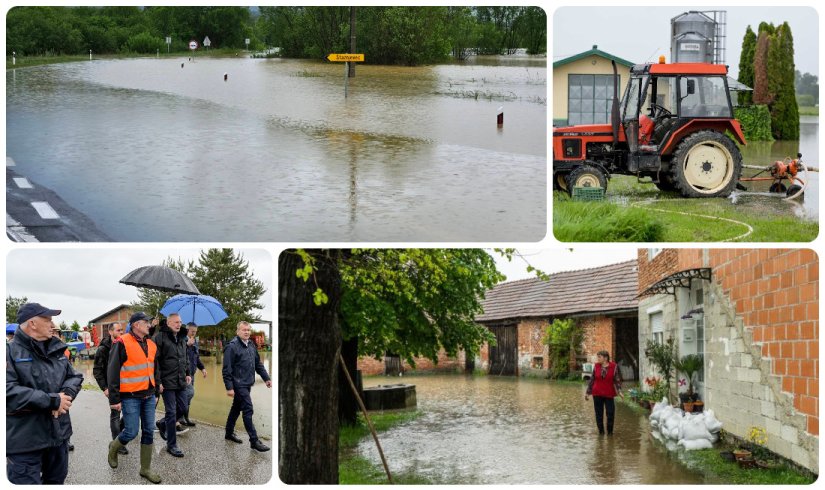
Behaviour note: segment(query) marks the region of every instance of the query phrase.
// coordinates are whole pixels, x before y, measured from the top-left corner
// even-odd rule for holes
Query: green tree
[[[769,49],[771,42],[771,35],[766,31],[760,29],[757,40],[757,43],[754,55],[754,81],[752,99],[752,103],[760,105],[770,105],[773,101],[773,94],[770,94],[768,78],[768,59]]]
[[[575,356],[581,348],[582,343],[584,339],[584,334],[582,328],[572,319],[554,319],[553,323],[546,327],[544,335],[541,342],[549,347],[550,364],[550,377],[557,378],[564,376],[570,371],[570,364],[575,362]]]
[[[20,307],[29,302],[28,298],[25,296],[19,297],[15,297],[8,295],[6,299],[6,323],[16,323],[17,314]]]
[[[69,328],[73,331],[76,332],[80,332],[81,328],[81,327],[77,321],[75,321],[77,320],[73,321]]]
[[[742,44],[739,67],[739,82],[749,87],[753,88],[754,84],[754,60],[756,48],[757,38],[750,25],[748,25]],[[742,91],[738,93],[738,101],[739,105],[750,105],[752,102],[752,94],[748,91]]]
[[[446,249],[354,250],[304,250],[283,252],[279,258],[279,372],[283,379],[289,379],[288,386],[281,386],[279,394],[282,422],[279,427],[282,452],[279,465],[279,474],[286,483],[337,483],[337,467],[323,470],[323,478],[311,471],[310,464],[317,464],[319,452],[329,458],[337,453],[338,420],[323,420],[325,430],[320,433],[303,418],[310,401],[326,407],[338,405],[339,385],[327,376],[318,380],[305,376],[305,372],[335,373],[341,345],[329,346],[329,338],[348,339],[358,338],[357,354],[381,357],[389,350],[412,363],[415,356],[425,356],[435,361],[441,348],[453,356],[461,349],[473,356],[483,343],[494,339],[489,331],[473,322],[474,315],[481,311],[480,304],[484,291],[503,278],[489,255],[482,250]],[[296,438],[305,442],[301,448],[291,448],[287,442]],[[325,355],[308,355],[307,348],[324,351]],[[326,322],[316,323],[322,315],[327,315]],[[335,310],[329,312],[328,305],[335,305]],[[314,297],[316,308],[308,300]]]
[[[262,282],[255,277],[243,255],[231,249],[221,249],[213,248],[201,252],[197,263],[189,267],[188,274],[201,293],[216,298],[222,305],[229,316],[217,325],[215,332],[222,333],[228,337],[234,336],[238,321],[246,321],[251,323],[261,320],[255,311],[264,308],[260,301],[266,290]]]
[[[775,29],[775,33],[772,38],[768,53],[768,85],[769,91],[773,96],[773,100],[770,106],[773,136],[777,139],[794,140],[799,140],[799,113],[795,90],[795,72],[793,39],[790,27],[786,21]]]
[[[678,362],[678,350],[673,337],[669,337],[664,343],[659,343],[648,339],[644,353],[648,360],[656,369],[663,379],[667,388],[667,394],[668,400],[671,400],[671,380],[674,378],[676,366]]]
[[[802,73],[797,70],[795,72],[795,85],[797,94],[809,96],[813,99],[811,105],[819,104],[819,90],[818,77],[809,73]]]
[[[524,7],[514,21],[514,28],[517,35],[519,46],[526,48],[528,54],[540,54],[545,53],[547,48],[546,15],[545,11],[540,7]]]

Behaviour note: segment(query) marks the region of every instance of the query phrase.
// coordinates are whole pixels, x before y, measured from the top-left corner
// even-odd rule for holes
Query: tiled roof
[[[487,322],[508,319],[531,317],[549,317],[588,313],[603,313],[620,310],[629,310],[637,308],[638,304],[636,297],[638,285],[637,261],[633,260],[601,267],[552,274],[547,282],[536,278],[500,283],[487,293],[483,303],[484,313],[475,318],[480,322]]]

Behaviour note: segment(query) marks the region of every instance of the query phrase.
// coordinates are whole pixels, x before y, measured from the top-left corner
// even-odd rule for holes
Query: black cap
[[[34,317],[39,316],[46,316],[50,317],[60,315],[62,310],[53,310],[45,307],[37,303],[28,303],[19,308],[17,316],[17,323],[22,324]]]
[[[133,324],[138,321],[144,320],[149,321],[151,321],[153,317],[146,315],[146,313],[142,312],[136,312],[130,317],[129,324]]]

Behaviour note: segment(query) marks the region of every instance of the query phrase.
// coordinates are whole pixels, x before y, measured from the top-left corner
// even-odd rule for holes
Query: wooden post
[[[391,474],[385,457],[373,425],[368,415],[364,404],[350,375],[343,358],[341,355],[339,349],[338,359],[340,364],[358,403],[361,409],[375,442],[390,484],[393,484]]]

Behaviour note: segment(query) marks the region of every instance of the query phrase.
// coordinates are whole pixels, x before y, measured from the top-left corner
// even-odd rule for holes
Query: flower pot
[[[703,412],[704,408],[704,402],[700,401],[695,401],[693,404],[693,412],[695,413],[699,413]]]
[[[750,451],[743,449],[737,449],[733,451],[733,454],[737,461],[744,459],[750,459],[752,454],[751,451]]]
[[[757,464],[755,460],[750,458],[748,459],[738,459],[737,462],[740,468],[745,469],[749,469],[756,468]]]
[[[729,451],[720,451],[720,456],[725,460],[729,462],[735,462],[736,460],[735,456],[734,456],[733,452]]]
[[[759,468],[766,469],[774,469],[780,466],[780,462],[773,460],[756,460],[756,464]]]
[[[689,413],[693,412],[694,403],[691,401],[687,402],[685,402],[681,405],[683,405],[683,409],[685,413]]]

